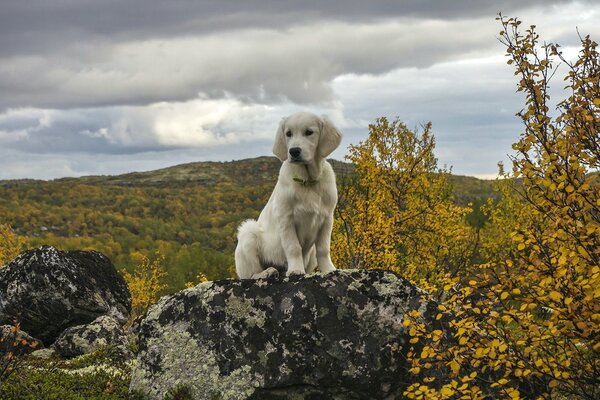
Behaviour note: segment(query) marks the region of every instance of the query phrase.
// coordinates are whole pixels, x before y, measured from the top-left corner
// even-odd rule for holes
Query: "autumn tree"
[[[470,264],[475,244],[473,232],[466,223],[465,216],[471,209],[455,205],[452,198],[452,188],[448,179],[449,171],[438,167],[434,153],[435,139],[431,131],[431,124],[424,125],[421,132],[413,132],[397,119],[392,122],[380,117],[374,124],[369,125],[369,136],[365,141],[350,147],[348,158],[355,166],[357,174],[341,179],[340,199],[338,203],[332,246],[334,261],[338,265],[356,268],[377,268],[395,271],[426,284],[434,284],[445,274],[455,275]]]
[[[505,176],[502,201],[488,208],[490,219],[488,233],[497,234],[506,249],[500,252],[492,240],[482,240],[482,246],[489,258],[464,286],[452,279],[447,282],[439,309],[439,319],[449,319],[450,332],[435,334],[436,327],[421,323],[416,315],[409,323],[414,337],[409,353],[413,373],[424,374],[424,384],[411,386],[405,393],[410,398],[484,397],[482,386],[490,383],[499,398],[565,398],[600,399],[600,184],[599,180],[600,84],[600,59],[596,44],[589,36],[581,37],[581,49],[575,62],[567,61],[556,44],[540,43],[534,25],[522,32],[520,20],[499,16],[503,29],[500,36],[519,80],[517,89],[525,94],[526,106],[518,115],[525,129],[515,144],[512,173]],[[569,96],[551,110],[549,84],[559,61],[566,68]],[[446,380],[433,383],[426,367],[441,364],[452,372]],[[443,334],[450,336],[440,341]]]

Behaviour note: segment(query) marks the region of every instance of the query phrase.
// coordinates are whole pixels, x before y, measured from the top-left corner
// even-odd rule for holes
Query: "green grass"
[[[125,362],[112,348],[103,348],[92,354],[78,357],[67,361],[56,358],[52,359],[37,359],[30,356],[11,374],[4,380],[0,380],[0,399],[7,400],[79,400],[83,399],[106,400],[126,399],[135,400],[144,400],[142,395],[134,393],[129,393],[129,385],[131,377],[131,362]]]

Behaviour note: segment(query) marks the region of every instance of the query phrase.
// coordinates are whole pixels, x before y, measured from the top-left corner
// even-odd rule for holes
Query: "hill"
[[[89,176],[78,178],[64,178],[51,181],[27,180],[0,180],[0,222],[12,225],[16,232],[27,237],[31,245],[49,244],[64,249],[95,249],[107,254],[119,268],[132,269],[142,255],[152,256],[159,251],[169,272],[169,283],[173,289],[181,288],[185,282],[192,281],[200,270],[211,280],[232,276],[236,228],[244,219],[257,217],[267,200],[276,181],[280,163],[275,157],[259,157],[251,159],[227,162],[195,162],[147,172],[136,172],[113,176]],[[477,204],[494,195],[492,182],[464,176],[451,176],[455,200],[462,205],[471,202]],[[353,174],[353,165],[344,162],[331,161],[339,178]],[[475,224],[481,223],[481,215],[470,216]]]

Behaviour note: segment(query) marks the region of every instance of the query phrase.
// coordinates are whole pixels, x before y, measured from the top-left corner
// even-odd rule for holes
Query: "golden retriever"
[[[241,279],[270,277],[278,274],[277,267],[287,267],[287,275],[311,273],[317,269],[323,273],[335,270],[330,255],[330,244],[333,221],[333,214],[337,201],[337,192],[334,172],[332,166],[324,159],[340,145],[342,134],[327,118],[304,112],[300,112],[283,119],[279,126],[273,148],[273,152],[282,162],[277,183],[268,202],[256,220],[248,220],[242,223],[238,230],[238,242],[235,253],[236,272]]]

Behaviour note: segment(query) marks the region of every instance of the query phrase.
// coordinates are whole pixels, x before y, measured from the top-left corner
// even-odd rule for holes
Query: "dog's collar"
[[[308,170],[308,166],[306,165],[305,164],[306,172],[308,179],[303,179],[296,176],[292,178],[294,181],[299,183],[304,187],[316,185],[319,181],[319,179],[312,179]],[[320,173],[318,178],[320,178],[322,172]]]
[[[313,186],[319,182],[319,180],[308,179],[308,180],[303,179],[296,177],[293,178],[294,181],[299,183],[303,186]]]

